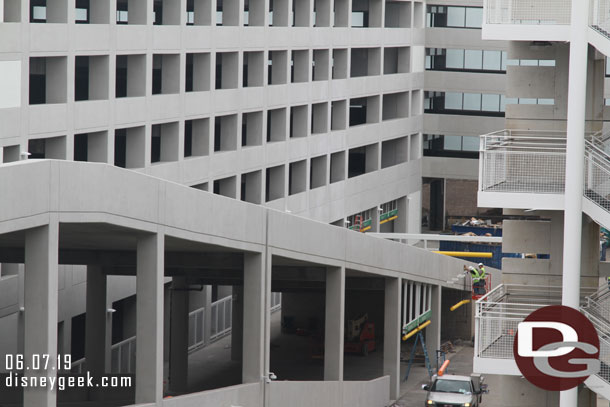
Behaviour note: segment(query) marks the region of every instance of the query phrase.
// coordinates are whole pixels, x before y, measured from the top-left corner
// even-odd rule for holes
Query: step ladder
[[[425,365],[428,371],[430,379],[433,376],[434,372],[431,365],[427,349],[426,348],[423,334],[419,331],[416,336],[415,342],[412,349],[407,369],[404,380],[406,382],[408,378],[414,360],[415,354],[417,348],[418,342],[420,342],[423,350]]]

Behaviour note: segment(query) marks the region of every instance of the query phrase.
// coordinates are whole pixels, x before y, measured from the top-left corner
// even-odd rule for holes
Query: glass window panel
[[[431,56],[429,55],[428,54],[425,58],[425,69],[431,69]]]
[[[447,26],[452,27],[464,27],[465,23],[465,7],[448,7],[447,16]]]
[[[465,61],[464,65],[465,69],[473,69],[482,70],[482,50],[465,50]]]
[[[46,20],[46,7],[38,6],[34,6],[32,11],[33,17],[33,19],[38,20]]]
[[[521,59],[523,60],[520,60],[520,65],[523,66],[538,66],[538,60],[525,59]]]
[[[462,110],[462,93],[452,92],[446,92],[445,95],[445,109]]]
[[[483,8],[472,8],[468,7],[470,8],[466,8],[466,27],[473,28],[481,28],[483,19]]]
[[[479,150],[480,138],[477,136],[464,136],[462,142],[462,150],[465,151],[477,151]]]
[[[481,94],[468,93],[464,93],[464,97],[463,108],[465,110],[477,110],[475,111],[481,110]]]
[[[446,49],[446,68],[457,69],[464,69],[464,50],[460,49]]]
[[[88,16],[88,10],[83,8],[76,8],[75,11],[75,20],[78,22],[85,21],[86,23]]]
[[[483,94],[482,97],[482,109],[480,110],[487,111],[491,111],[496,112],[500,111],[500,95],[494,94]]]
[[[605,104],[606,106],[610,106],[610,99],[605,99]]]
[[[555,60],[540,60],[539,62],[539,66],[549,66],[554,67],[555,65]]]
[[[518,100],[518,104],[525,105],[530,105],[537,104],[537,99],[535,98],[519,98]]]
[[[461,150],[461,136],[444,136],[444,149],[447,150]]]
[[[542,99],[538,99],[538,104],[543,105],[554,105],[554,103],[555,103],[553,98],[540,98]]]
[[[364,13],[362,12],[352,12],[352,27],[364,27]]]
[[[501,65],[501,51],[483,51],[483,70],[501,70],[502,66]]]
[[[507,52],[506,51],[502,51],[502,68],[500,68],[504,71],[506,71],[507,62],[508,60],[507,56]]]

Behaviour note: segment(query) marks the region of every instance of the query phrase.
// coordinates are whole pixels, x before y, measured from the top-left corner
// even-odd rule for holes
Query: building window
[[[428,5],[427,14],[427,27],[469,28],[479,29],[482,27],[483,15],[483,9],[479,7],[445,6]]]

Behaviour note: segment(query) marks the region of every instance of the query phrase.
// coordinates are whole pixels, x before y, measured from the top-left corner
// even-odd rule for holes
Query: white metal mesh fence
[[[481,190],[491,192],[542,193],[549,193],[560,194],[564,192],[565,180],[566,138],[552,133],[534,132],[519,132],[507,130],[483,136],[481,144]]]
[[[539,25],[552,24],[565,25],[570,24],[571,14],[571,0],[486,0],[486,23],[491,24],[516,24]]]
[[[610,37],[610,0],[590,0],[590,26],[598,31],[603,34]]]
[[[522,322],[523,318],[482,317],[479,321],[479,330],[478,347],[477,352],[479,357],[487,358],[508,359],[513,359],[513,352],[514,336],[517,331],[518,322]]]
[[[592,145],[588,141],[586,145],[585,162],[585,167],[584,194],[587,198],[606,211],[610,211],[610,157],[603,152]]]

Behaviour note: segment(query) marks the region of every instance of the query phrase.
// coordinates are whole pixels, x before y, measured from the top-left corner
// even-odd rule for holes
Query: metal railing
[[[566,133],[504,130],[481,136],[480,153],[480,172],[479,191],[486,192],[534,193],[539,194],[564,194],[565,187]],[[584,164],[585,168],[583,183],[584,196],[605,211],[610,212],[610,155],[606,152],[608,148],[608,137],[599,133],[586,135]]]
[[[232,323],[232,296],[228,296],[224,298],[212,303],[211,308],[211,325],[210,340],[213,341],[231,333]]]
[[[594,29],[607,37],[610,37],[610,0],[590,0],[590,10],[589,23],[590,27]]]
[[[585,146],[585,163],[584,186],[584,195],[592,202],[605,211],[610,212],[610,155],[603,151],[603,146],[591,141],[587,140]]]
[[[561,304],[561,287],[531,286],[504,284],[494,289],[476,302],[476,317],[475,356],[481,358],[510,359],[514,358],[513,352],[514,338],[517,331],[518,324],[534,311],[545,306]],[[585,297],[592,294],[596,290],[589,288],[583,288],[581,292],[582,298],[581,304],[584,308],[589,300]]]
[[[232,316],[233,306],[232,295],[211,303],[211,320],[210,343],[220,339],[225,336],[231,333],[232,325]],[[111,373],[126,374],[135,372],[136,342],[136,337],[133,336],[111,346]],[[188,351],[191,353],[206,345],[205,340],[205,306],[196,310],[189,312],[188,321]],[[272,292],[270,312],[273,313],[281,310],[281,293]],[[71,369],[71,373],[76,374],[82,374],[85,367],[85,357],[72,363]]]
[[[610,291],[607,286],[603,286],[596,292],[587,298],[587,304],[581,307],[580,311],[592,322],[598,333],[600,344],[600,354],[599,358],[601,362],[601,367],[597,376],[610,385],[610,323],[609,318],[610,314],[608,311],[610,308]]]
[[[191,352],[205,344],[205,307],[189,312],[188,321],[188,351]]]
[[[571,0],[485,0],[485,11],[486,9],[485,22],[488,24],[509,24],[532,25],[566,25],[570,24],[571,16]]]
[[[111,372],[118,374],[126,374],[135,372],[136,344],[136,335],[111,346]]]
[[[563,194],[565,185],[566,136],[556,133],[505,130],[481,136],[480,191],[497,192],[528,193],[548,193]]]
[[[277,292],[272,292],[271,295],[271,301],[270,312],[273,313],[281,309],[281,293]]]
[[[72,362],[70,372],[73,374],[82,374],[85,362],[85,358],[82,358],[74,362]]]

